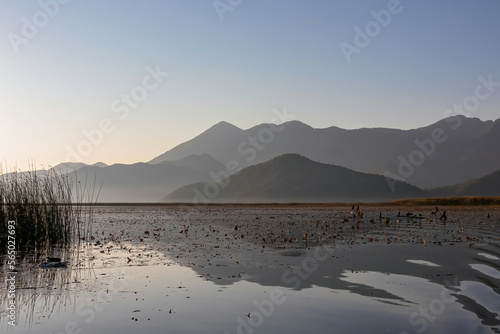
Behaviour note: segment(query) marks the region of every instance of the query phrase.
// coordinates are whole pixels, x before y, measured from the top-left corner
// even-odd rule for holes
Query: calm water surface
[[[111,222],[130,231],[137,228],[137,235],[130,233],[129,239],[94,245],[80,250],[78,259],[73,256],[70,268],[46,270],[27,260],[19,270],[17,281],[16,326],[9,326],[7,315],[7,267],[3,267],[0,331],[18,333],[332,333],[500,333],[500,247],[494,243],[470,243],[436,246],[413,244],[370,244],[344,245],[334,244],[311,247],[266,248],[265,252],[261,251],[262,245],[244,240],[234,244],[244,244],[241,248],[221,250],[231,244],[220,239],[220,244],[197,253],[190,253],[183,248],[185,262],[179,261],[179,240],[167,241],[167,234],[153,238],[153,231],[163,224],[171,224],[186,243],[203,245],[204,234],[201,238],[184,235],[186,213],[167,213],[164,221],[159,211],[128,214],[126,219],[103,211],[95,229],[111,228]],[[217,262],[218,254],[233,253],[238,260],[233,265],[225,258]],[[217,235],[234,230],[234,220],[225,231],[219,225]],[[145,224],[148,229],[150,238],[143,236]],[[157,226],[149,224],[155,218]],[[115,235],[127,235],[118,231]]]

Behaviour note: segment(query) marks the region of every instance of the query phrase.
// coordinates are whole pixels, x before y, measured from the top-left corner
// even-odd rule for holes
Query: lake
[[[41,257],[23,253],[16,277],[15,326],[9,325],[8,293],[10,276],[6,264],[2,271],[1,332],[21,333],[304,333],[500,333],[500,210],[495,207],[446,207],[436,214],[428,207],[362,207],[358,210],[349,206],[248,206],[113,206],[96,208],[92,236],[66,253],[54,249],[50,255],[59,256],[68,261],[68,268],[40,269]],[[444,209],[448,219],[438,219]]]

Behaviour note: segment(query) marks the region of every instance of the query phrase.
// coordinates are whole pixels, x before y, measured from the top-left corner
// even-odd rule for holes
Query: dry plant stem
[[[87,191],[87,177],[83,186],[79,182],[75,173],[75,180],[71,180],[69,176],[53,169],[46,171],[38,171],[33,168],[25,172],[16,171],[9,173],[4,173],[0,166],[0,236],[7,236],[7,221],[16,220],[16,248],[23,251],[48,249],[54,247],[67,247],[73,242],[79,242],[85,238],[91,230],[93,206],[97,197],[93,201],[94,189]],[[4,249],[3,245],[8,238],[0,238],[0,245]],[[89,205],[83,205],[85,199]]]

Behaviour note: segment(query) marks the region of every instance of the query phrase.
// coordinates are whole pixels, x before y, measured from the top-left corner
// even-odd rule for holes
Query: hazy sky
[[[413,128],[430,124],[442,118],[448,108],[474,94],[481,75],[500,82],[500,0],[417,0],[385,1],[321,0],[166,0],[148,1],[46,0],[38,1],[0,0],[0,159],[23,167],[30,158],[45,165],[68,160],[68,148],[81,150],[81,161],[88,163],[102,161],[107,163],[147,161],[223,120],[244,128],[271,121],[273,108],[285,108],[299,120],[315,127],[337,126],[346,128],[381,127]],[[500,87],[469,114],[484,120],[499,118],[500,92]],[[94,144],[85,146],[85,131],[93,135]],[[380,13],[377,22],[372,11]]]

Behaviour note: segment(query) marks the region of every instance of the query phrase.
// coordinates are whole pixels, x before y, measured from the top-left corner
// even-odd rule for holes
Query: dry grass
[[[404,206],[437,206],[441,205],[446,206],[446,205],[455,206],[496,206],[500,205],[500,197],[445,197],[441,198],[430,198],[418,199],[402,200],[396,201],[392,203],[393,205]]]
[[[20,172],[16,171],[6,174],[0,168],[0,237],[0,246],[7,243],[8,221],[14,220],[16,224],[15,233],[16,246],[17,250],[40,249],[51,247],[63,247],[69,245],[72,241],[79,240],[89,232],[91,227],[92,206],[82,206],[83,201],[92,202],[93,193],[88,194],[85,181],[83,185],[76,180],[70,180],[68,176],[53,170]]]

